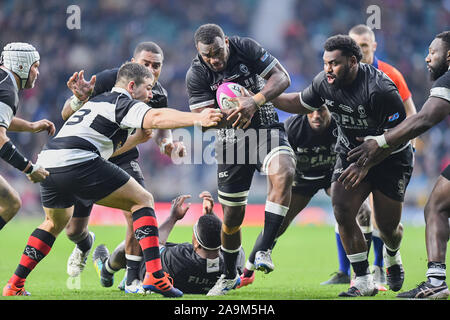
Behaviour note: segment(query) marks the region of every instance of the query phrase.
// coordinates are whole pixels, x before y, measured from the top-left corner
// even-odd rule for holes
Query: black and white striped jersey
[[[18,94],[18,89],[17,84],[14,77],[12,73],[3,69],[0,69],[0,126],[5,127],[7,130],[11,122],[17,111],[19,99]]]
[[[133,99],[125,89],[114,87],[111,92],[102,94],[90,100],[67,120],[56,136],[48,142],[38,157],[37,163],[45,168],[54,168],[72,165],[90,160],[100,156],[106,159],[110,158],[114,151],[122,146],[133,130],[137,128],[142,128],[143,122],[145,115],[151,108],[146,103]]]

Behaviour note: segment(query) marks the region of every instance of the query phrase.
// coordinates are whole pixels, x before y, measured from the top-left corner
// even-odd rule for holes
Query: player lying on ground
[[[66,228],[66,234],[76,245],[67,262],[67,273],[72,277],[78,276],[83,270],[92,247],[95,235],[88,230],[89,218],[93,205],[86,205],[81,201],[76,201],[72,218]],[[73,92],[73,96],[66,101],[62,111],[62,116],[65,121],[86,102],[102,93],[111,91],[116,81],[118,68],[103,71],[91,77],[90,81],[84,80],[84,72],[74,73],[67,83],[68,88]],[[146,103],[153,108],[163,108],[168,107],[168,101],[167,92],[158,80],[162,70],[164,59],[163,50],[155,42],[141,42],[135,48],[131,62],[136,62],[146,67],[154,75],[154,84],[152,90],[152,98]],[[138,131],[132,138],[142,138],[136,143],[143,143],[152,137],[162,153],[170,156],[175,155],[183,157],[186,153],[183,142],[173,141],[171,129],[157,129],[143,132]],[[126,244],[127,265],[128,273],[128,286],[138,277],[138,269],[139,263],[143,258],[139,243],[134,236],[131,213],[123,212],[127,221]],[[124,153],[110,158],[110,161],[123,169],[146,189],[145,180],[138,162],[139,153],[138,148],[134,147]]]
[[[33,88],[39,74],[39,70],[40,58],[39,54],[32,45],[25,43],[9,43],[4,48],[1,54],[0,63],[0,157],[5,161],[17,169],[25,173],[30,181],[35,182],[40,182],[48,176],[48,172],[44,169],[34,164],[21,154],[7,136],[7,131],[15,131],[20,132],[24,131],[36,133],[45,130],[50,135],[55,134],[55,127],[53,123],[45,119],[34,122],[29,122],[15,116],[18,110],[19,104],[18,94],[20,90]],[[0,230],[15,216],[21,206],[21,201],[20,196],[14,188],[0,175]]]
[[[222,222],[213,212],[214,200],[209,192],[203,191],[199,196],[203,201],[203,214],[195,224],[193,230],[192,243],[187,243],[176,244],[167,242],[170,233],[177,221],[183,219],[189,209],[189,204],[184,207],[184,203],[191,195],[182,195],[173,200],[170,216],[159,227],[159,237],[162,267],[173,279],[173,285],[185,293],[196,294],[206,294],[215,284],[224,270],[223,254],[220,249],[221,243],[220,237]],[[96,248],[93,254],[93,260],[103,286],[112,286],[113,274],[119,270],[125,267],[125,259],[124,242],[121,242],[110,256],[106,247],[102,244]],[[143,282],[146,271],[145,264],[140,262],[140,280],[134,280],[134,291],[130,291],[131,286],[125,287],[124,282],[128,276],[128,268],[123,282],[118,287],[126,292],[142,293],[138,282]],[[240,274],[242,272],[245,259],[245,255],[242,247],[238,257],[237,269]]]
[[[159,128],[166,129],[199,125],[207,127],[216,125],[223,118],[221,113],[211,109],[198,114],[188,113],[169,108],[153,109],[143,102],[152,98],[153,75],[142,65],[130,62],[123,65],[119,70],[115,86],[111,92],[103,94],[88,102],[69,119],[39,155],[37,162],[49,171],[51,178],[41,182],[41,197],[46,216],[44,222],[32,233],[16,270],[3,290],[3,295],[25,295],[29,294],[24,288],[25,280],[38,263],[48,254],[56,238],[65,227],[71,218],[75,199],[132,212],[133,224],[135,235],[143,251],[147,272],[143,284],[144,290],[151,290],[169,297],[182,297],[182,292],[174,287],[162,269],[159,251],[158,230],[152,195],[147,191],[123,170],[107,160],[125,143],[130,133],[135,129],[148,129]]]

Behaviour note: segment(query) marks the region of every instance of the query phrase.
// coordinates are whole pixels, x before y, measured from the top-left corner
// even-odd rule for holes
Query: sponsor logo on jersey
[[[269,57],[269,53],[268,52],[264,52],[266,53],[259,59],[263,62]]]
[[[399,114],[398,112],[388,117],[388,122],[391,122],[397,120],[399,118]]]

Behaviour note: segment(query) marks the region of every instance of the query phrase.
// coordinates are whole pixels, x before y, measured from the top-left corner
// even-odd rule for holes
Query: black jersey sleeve
[[[441,98],[450,102],[450,71],[447,71],[447,72],[436,80],[432,87],[430,91],[430,97],[436,97]]]
[[[397,89],[395,88],[396,87],[373,93],[371,97],[371,101],[372,111],[375,119],[376,119],[380,129],[386,129],[393,128],[401,122],[406,118],[406,114],[403,102]]]
[[[284,127],[288,138],[288,140],[291,146],[294,150],[297,148],[297,142],[296,144],[298,134],[300,130],[299,119],[303,116],[301,115],[293,115],[286,119],[284,123]]]
[[[94,89],[92,95],[91,93],[91,98],[92,98],[102,93],[111,91],[115,84],[117,76],[118,71],[118,67],[113,69],[109,69],[99,72],[101,73],[96,74],[96,80]]]
[[[186,75],[186,84],[189,101],[189,106],[191,110],[193,110],[204,107],[215,105],[216,102],[214,93],[211,89],[207,81],[208,77],[207,73],[201,66],[197,66],[193,65],[188,71]]]
[[[16,112],[15,101],[15,93],[11,90],[0,90],[0,126],[7,128],[8,128]]]
[[[250,61],[249,66],[252,72],[259,75],[264,78],[270,71],[279,61],[274,57],[257,42],[253,39],[246,37],[234,37],[238,50],[241,50],[243,55]]]
[[[320,96],[320,90],[321,84],[324,79],[324,74],[325,73],[321,72],[314,78],[311,84],[300,93],[300,99],[301,103],[304,107],[313,111],[317,110],[321,106],[325,103],[324,99]]]

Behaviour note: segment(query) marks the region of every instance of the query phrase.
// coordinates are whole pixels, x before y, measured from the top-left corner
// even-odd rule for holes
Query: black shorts
[[[408,145],[405,149],[397,153],[393,154],[375,166],[370,169],[363,181],[368,182],[372,185],[372,188],[378,190],[388,197],[396,201],[403,202],[404,200],[405,192],[410,180],[412,174],[414,159],[412,146]],[[336,182],[340,175],[350,164],[350,163],[346,161],[346,155],[339,154],[337,159],[332,178],[332,182]]]
[[[67,208],[73,206],[76,200],[80,200],[87,204],[92,204],[104,198],[125,184],[130,179],[130,175],[122,169],[101,157],[78,164],[59,168],[51,168],[47,169],[50,174],[45,180],[40,183],[40,187],[41,199],[44,207],[51,208]]]
[[[133,157],[117,157],[109,159],[109,161],[115,164],[121,168],[137,181],[141,186],[146,187],[143,175],[139,165],[136,159],[133,154]],[[93,206],[94,202],[90,201],[80,200],[76,200],[74,208],[73,217],[82,218],[89,217]]]
[[[449,165],[442,171],[441,175],[448,180],[450,180],[450,165]]]
[[[288,141],[285,130],[278,128],[257,129],[256,138],[256,142],[249,142],[247,138],[245,143],[236,142],[233,146],[233,151],[229,152],[230,148],[223,148],[218,151],[216,146],[216,152],[218,164],[217,170],[218,184],[219,202],[229,206],[241,206],[247,204],[247,198],[255,169],[265,174],[271,161],[276,155],[283,154],[287,154],[292,157],[294,164],[296,161],[295,155]],[[232,157],[228,157],[231,153]]]
[[[331,172],[327,174],[322,178],[316,179],[307,179],[303,177],[296,173],[294,177],[292,188],[292,192],[303,195],[303,196],[312,197],[321,189],[327,190],[331,185],[331,180],[332,174]]]

